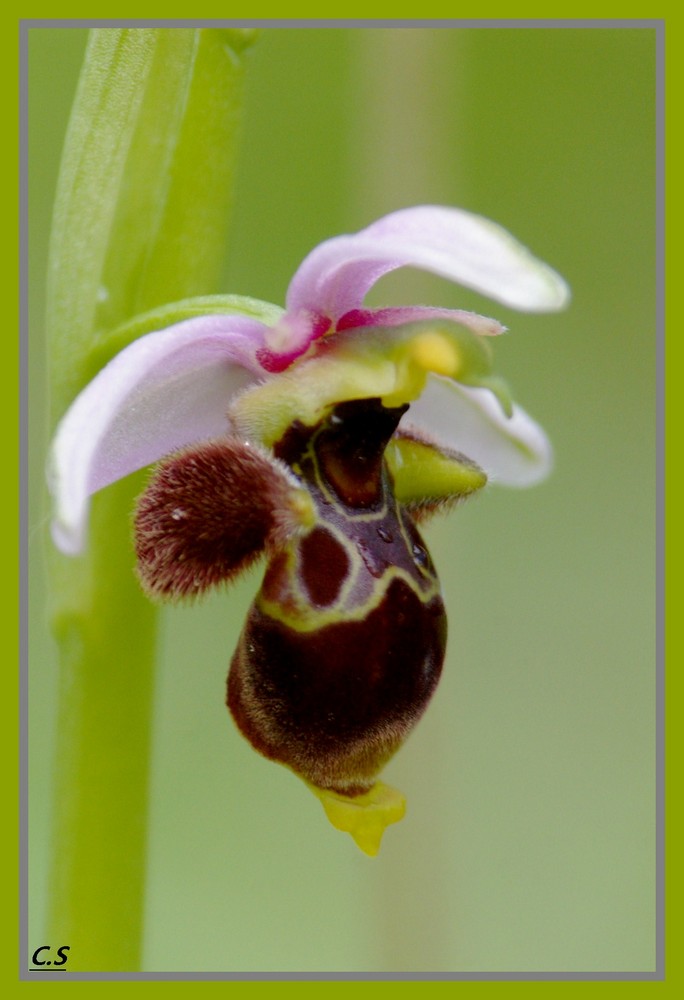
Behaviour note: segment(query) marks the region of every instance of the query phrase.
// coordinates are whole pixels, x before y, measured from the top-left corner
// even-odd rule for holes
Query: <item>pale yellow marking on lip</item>
[[[391,583],[396,579],[403,580],[415,594],[422,603],[426,604],[442,592],[437,578],[427,577],[425,590],[421,590],[419,582],[415,580],[402,568],[390,565],[378,580],[367,602],[352,609],[339,609],[338,607],[319,609],[312,606],[306,596],[301,606],[287,609],[267,599],[262,592],[256,596],[256,604],[263,613],[299,633],[306,633],[316,631],[330,625],[342,622],[361,621],[380,605]],[[301,591],[295,586],[292,590],[292,595],[302,598]]]

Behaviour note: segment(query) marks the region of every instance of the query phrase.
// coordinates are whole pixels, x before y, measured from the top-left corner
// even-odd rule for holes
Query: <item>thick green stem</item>
[[[92,33],[67,138],[57,194],[50,257],[48,300],[52,412],[56,420],[101,363],[103,343],[113,328],[164,302],[215,291],[227,240],[226,227],[243,67],[237,50],[247,39],[239,32],[186,29],[100,29]],[[135,576],[129,517],[140,480],[130,477],[95,498],[86,554],[71,560],[55,554],[52,560],[52,618],[60,655],[60,692],[55,783],[56,793],[50,939],[70,945],[69,970],[134,970],[140,966],[145,878],[147,798],[156,619],[156,609],[143,597]]]
[[[70,970],[133,970],[139,967],[141,957],[146,851],[147,794],[156,624],[155,610],[140,597],[133,573],[133,556],[129,533],[130,482],[123,481],[102,494],[93,505],[92,532],[94,539],[106,538],[106,544],[93,543],[85,556],[77,560],[56,557],[53,576],[60,597],[53,621],[60,652],[60,690],[56,768],[56,798],[53,835],[54,851],[50,906],[50,939],[70,944]]]

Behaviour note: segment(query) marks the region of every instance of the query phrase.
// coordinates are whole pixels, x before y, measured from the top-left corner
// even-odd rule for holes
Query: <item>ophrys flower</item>
[[[460,282],[515,308],[535,311],[561,308],[568,298],[564,281],[494,224],[459,210],[427,206],[395,212],[358,233],[325,241],[302,262],[289,287],[285,310],[253,300],[233,298],[185,302],[143,318],[119,336],[134,339],[85,388],[60,423],[52,451],[51,482],[56,504],[54,541],[72,555],[83,547],[89,495],[134,470],[163,459],[138,504],[135,529],[141,582],[153,596],[175,598],[194,595],[233,576],[265,552],[269,566],[232,661],[227,700],[240,729],[260,752],[291,767],[317,792],[334,824],[349,831],[367,853],[376,853],[384,827],[403,813],[403,798],[375,778],[420,717],[439,679],[446,642],[446,618],[434,567],[415,522],[493,481],[528,486],[548,473],[552,452],[543,431],[510,399],[503,383],[492,374],[488,338],[504,329],[495,321],[468,312],[419,306],[366,309],[363,300],[370,287],[388,271],[408,264]]]

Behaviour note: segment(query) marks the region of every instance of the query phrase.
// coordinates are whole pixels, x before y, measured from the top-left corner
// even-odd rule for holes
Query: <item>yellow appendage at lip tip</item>
[[[376,782],[368,792],[353,797],[318,788],[307,783],[309,787],[322,803],[329,821],[336,829],[350,833],[359,848],[370,857],[378,854],[383,834],[388,826],[402,819],[406,809],[405,796],[397,790],[381,782]]]

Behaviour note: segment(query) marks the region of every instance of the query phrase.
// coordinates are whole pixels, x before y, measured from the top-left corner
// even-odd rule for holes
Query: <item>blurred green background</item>
[[[236,732],[223,705],[226,668],[260,573],[196,606],[165,611],[159,662],[153,759],[145,969],[166,971],[650,971],[655,965],[655,32],[650,29],[277,29],[265,31],[250,52],[243,147],[223,289],[282,303],[289,279],[305,253],[323,238],[360,228],[389,210],[416,203],[456,204],[496,219],[562,273],[573,287],[573,305],[564,315],[521,316],[438,280],[407,271],[387,277],[373,293],[373,303],[424,302],[476,309],[501,319],[512,331],[495,343],[497,364],[519,400],[547,429],[556,448],[556,469],[548,482],[531,491],[491,490],[426,531],[451,612],[449,652],[443,680],[428,714],[384,775],[408,795],[408,817],[387,832],[379,858],[369,859],[326,822],[320,805],[290,773],[259,758]],[[46,377],[42,319],[47,241],[60,149],[87,33],[78,28],[30,30],[30,701],[30,942],[43,944],[56,683],[55,651],[46,625],[43,567],[48,512],[43,484],[46,437]]]

